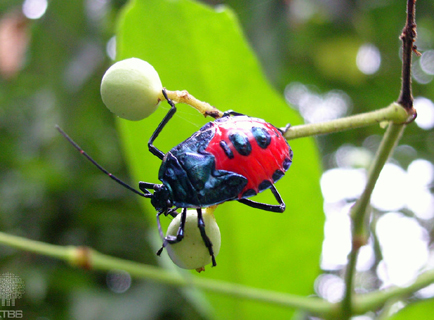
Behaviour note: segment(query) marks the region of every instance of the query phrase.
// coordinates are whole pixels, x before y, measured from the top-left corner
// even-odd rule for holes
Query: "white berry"
[[[198,227],[197,216],[197,210],[188,210],[186,220],[183,240],[177,243],[167,245],[166,248],[170,257],[175,264],[184,269],[195,269],[200,272],[200,271],[204,270],[204,266],[210,264],[212,261],[209,251],[205,244]],[[221,234],[215,218],[213,214],[214,208],[204,208],[202,212],[205,225],[205,231],[212,243],[212,248],[214,252],[214,256],[217,256],[220,250],[221,242]],[[172,221],[169,226],[167,231],[167,235],[176,236],[180,224],[181,214],[178,214]]]
[[[147,62],[137,58],[131,58],[117,62],[110,67],[103,76],[100,89],[103,102],[110,111],[122,118],[135,121],[144,119],[155,111],[159,103],[163,87],[158,74],[154,68]]]

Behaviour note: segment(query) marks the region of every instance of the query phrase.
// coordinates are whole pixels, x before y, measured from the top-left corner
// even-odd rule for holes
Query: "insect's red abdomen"
[[[247,178],[248,182],[239,195],[239,198],[245,198],[256,194],[268,188],[281,177],[289,167],[292,161],[292,151],[280,132],[272,125],[260,119],[243,116],[228,117],[226,121],[216,121],[213,123],[216,131],[214,136],[205,150],[215,156],[216,169],[234,172],[242,175]]]

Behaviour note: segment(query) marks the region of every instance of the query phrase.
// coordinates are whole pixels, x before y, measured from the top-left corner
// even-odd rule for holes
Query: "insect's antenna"
[[[143,197],[147,198],[151,198],[152,194],[148,191],[145,193],[137,190],[118,178],[109,172],[105,169],[91,157],[71,138],[57,125],[56,124],[56,129],[65,137],[67,141],[71,144],[83,155],[94,165],[101,171],[119,184],[126,188],[127,189]]]

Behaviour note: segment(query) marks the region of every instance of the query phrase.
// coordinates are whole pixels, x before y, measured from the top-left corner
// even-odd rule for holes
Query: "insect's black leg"
[[[171,108],[158,126],[150,138],[148,142],[148,147],[150,152],[162,160],[165,154],[153,145],[154,141],[158,136],[164,127],[173,116],[177,110],[172,100],[168,98],[167,93],[166,95],[166,90],[163,88],[162,92],[168,103],[170,104]]]
[[[164,241],[163,244],[160,249],[155,253],[159,256],[160,256],[162,252],[163,251],[165,246],[166,246],[166,244]]]
[[[159,211],[161,212],[158,212],[156,218],[157,218],[157,222],[159,233],[162,240],[164,237],[164,236],[161,225],[160,219],[160,215],[164,213],[164,211]],[[159,256],[160,256],[166,244],[166,243],[164,240],[163,243],[162,247],[158,250],[156,254]]]
[[[213,246],[211,241],[207,235],[206,234],[205,229],[205,225],[202,214],[202,209],[198,208],[197,211],[198,227],[200,231],[201,235],[206,247],[207,247],[210,255],[212,259],[212,265],[213,267],[217,265],[216,262],[212,246]]]
[[[274,185],[273,184],[270,188],[270,189],[275,197],[279,204],[280,205],[272,205],[258,202],[247,199],[240,199],[238,200],[239,202],[249,206],[252,207],[263,210],[274,212],[284,212],[286,207],[286,206],[283,200]]]
[[[166,213],[165,215],[168,216],[166,215],[170,215],[174,218],[178,215],[178,211],[177,213],[178,207],[174,207],[176,208],[169,209]]]
[[[233,116],[244,116],[244,114],[240,113],[237,112],[232,110],[227,110],[229,111],[224,112],[223,117],[232,115]]]
[[[139,184],[139,189],[145,193],[151,194],[152,195],[148,190],[149,189],[154,190],[160,185],[152,183],[140,181]]]
[[[277,128],[282,135],[286,133],[291,127],[291,124],[289,123],[283,128]]]
[[[185,224],[187,213],[187,208],[183,208],[182,212],[181,213],[181,218],[180,225],[178,229],[177,234],[176,236],[166,236],[164,239],[162,247],[157,251],[157,255],[160,255],[167,244],[172,244],[180,242],[184,238],[184,234]],[[164,236],[162,230],[160,221],[159,216],[164,212],[160,212],[158,213],[157,214],[157,222],[159,230],[160,235],[163,239]],[[164,213],[166,215],[168,214],[173,215],[173,212],[169,212],[170,210],[169,211]]]
[[[183,208],[181,214],[180,224],[176,236],[166,236],[165,241],[166,242],[173,244],[174,243],[181,242],[184,237],[184,231],[187,213],[187,208]]]

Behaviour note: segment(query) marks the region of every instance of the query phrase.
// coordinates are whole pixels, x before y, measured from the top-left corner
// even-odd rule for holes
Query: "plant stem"
[[[361,196],[354,205],[351,210],[351,214],[353,226],[352,235],[352,248],[350,254],[345,277],[346,289],[344,297],[342,301],[342,309],[343,319],[347,319],[352,315],[353,295],[353,287],[354,275],[356,271],[356,267],[357,257],[360,247],[367,243],[365,231],[365,222],[368,215],[370,198],[381,171],[389,157],[392,153],[403,132],[405,125],[390,122],[388,127],[377,152],[368,174],[368,180],[364,190]]]
[[[402,123],[407,121],[409,117],[408,113],[403,107],[396,103],[393,103],[385,108],[378,110],[361,114],[338,119],[326,122],[302,125],[291,127],[285,132],[284,137],[288,140],[304,137],[341,131],[374,124],[391,121],[398,123]],[[172,91],[166,90],[168,97],[176,103],[184,103],[189,105],[197,110],[205,116],[210,116],[216,118],[222,117],[224,113],[207,103],[197,99],[185,90],[181,91]],[[161,100],[166,100],[162,94],[159,98]]]
[[[356,266],[357,258],[360,247],[366,243],[365,226],[365,222],[369,216],[368,211],[371,195],[383,167],[395,147],[403,132],[405,125],[404,123],[391,122],[384,136],[368,175],[368,181],[361,196],[356,202],[351,211],[353,227],[352,234],[352,248],[350,253],[345,277],[346,289],[344,297],[342,301],[342,319],[349,319],[353,313],[353,289],[354,275],[356,271]],[[411,70],[412,52],[418,53],[414,42],[416,37],[415,6],[416,0],[407,0],[407,14],[406,23],[400,37],[403,44],[402,78],[400,95],[397,102],[400,105],[404,107],[409,117],[415,118],[416,112],[413,108],[413,101],[411,83]]]
[[[107,271],[115,269],[123,270],[135,277],[147,279],[172,286],[185,287],[193,286],[197,288],[251,300],[304,310],[314,314],[326,315],[332,315],[337,308],[332,304],[319,298],[311,298],[250,287],[242,285],[203,278],[191,275],[186,277],[181,275],[180,273],[170,272],[158,267],[138,263],[109,256],[98,252],[89,248],[70,246],[66,247],[44,243],[0,232],[0,243],[19,249],[24,250],[58,259],[63,260],[75,266],[84,267],[88,269]]]
[[[74,247],[64,247],[31,240],[16,236],[0,232],[0,243],[18,249],[32,252],[45,255],[54,258],[67,261],[70,261],[72,251]]]
[[[208,103],[199,100],[190,94],[186,90],[178,91],[172,91],[166,90],[168,98],[172,100],[176,103],[183,103],[187,104],[196,109],[205,116],[210,116],[214,118],[219,118],[223,116],[223,112],[220,111],[216,108]],[[161,92],[159,99],[161,101],[165,100],[165,98]]]
[[[409,113],[413,113],[417,112],[413,109],[413,102],[411,82],[412,53],[414,52],[418,55],[420,55],[414,43],[417,35],[416,31],[415,12],[415,6],[416,0],[408,0],[407,5],[407,14],[406,23],[400,36],[403,44],[402,47],[402,74],[401,91],[399,96],[398,101],[403,107],[407,109]]]
[[[193,286],[201,289],[245,299],[287,307],[297,308],[326,318],[337,319],[339,312],[338,304],[333,304],[318,298],[305,297],[255,288],[237,284],[202,278],[188,274],[186,278],[178,273],[167,271],[158,267],[138,263],[109,256],[88,248],[81,247],[52,245],[0,232],[0,243],[19,249],[47,256],[65,261],[75,266],[104,271],[116,269],[125,271],[137,278],[147,279],[172,286],[187,287]],[[352,314],[361,314],[375,310],[380,307],[391,298],[399,298],[410,294],[434,282],[434,269],[420,275],[413,284],[404,288],[398,287],[362,295],[353,296],[354,305],[352,309]]]
[[[368,179],[364,190],[360,198],[356,202],[351,211],[351,215],[353,219],[354,227],[354,234],[357,236],[362,236],[364,232],[366,210],[369,204],[371,195],[381,171],[388,159],[391,155],[403,132],[405,125],[403,124],[398,124],[390,123],[387,129],[368,173]]]
[[[386,121],[386,122],[391,121],[395,123],[403,123],[407,121],[409,116],[407,112],[403,107],[396,103],[393,103],[387,107],[374,111],[351,116],[320,123],[302,125],[291,127],[284,133],[284,137],[288,140],[304,137],[335,132],[376,124]]]
[[[355,314],[361,314],[365,313],[369,311],[375,310],[381,307],[390,299],[396,299],[400,298],[405,297],[412,294],[418,290],[423,288],[433,283],[434,281],[434,270],[429,270],[419,275],[417,279],[410,285],[406,287],[395,287],[380,291],[373,292],[368,294],[355,296],[354,302],[355,300],[354,309]]]

